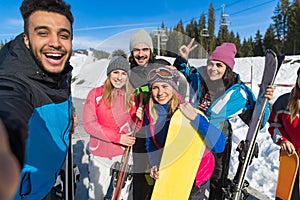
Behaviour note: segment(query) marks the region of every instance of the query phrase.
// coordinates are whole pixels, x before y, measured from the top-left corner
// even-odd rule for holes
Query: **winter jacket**
[[[230,141],[232,131],[229,119],[235,116],[239,116],[245,123],[249,125],[254,107],[256,102],[256,98],[250,88],[249,88],[241,81],[237,73],[237,81],[220,96],[213,100],[212,104],[208,108],[205,112],[205,115],[214,126],[223,131],[226,137],[227,143],[229,139]],[[190,84],[190,101],[196,107],[198,106],[203,93],[204,93],[203,88],[204,80],[201,74],[203,74],[203,68],[197,68],[189,66],[187,61],[178,56],[174,62],[174,66],[180,71],[184,74]],[[263,127],[266,123],[270,113],[269,106],[266,107],[264,114],[264,119],[261,126]],[[206,167],[201,167],[206,164],[206,160],[202,159],[200,164],[199,169],[205,171]],[[209,162],[214,162],[214,160],[210,158]],[[202,173],[198,171],[199,174],[205,174],[204,172]],[[226,163],[225,159],[222,163]],[[210,168],[206,168],[209,170]]]
[[[90,152],[94,155],[108,158],[110,159],[115,156],[122,155],[124,152],[124,147],[121,146],[120,143],[121,134],[124,134],[133,131],[135,122],[137,120],[136,115],[137,105],[135,101],[129,113],[126,110],[124,103],[124,96],[125,91],[121,89],[117,89],[116,94],[117,92],[115,103],[112,108],[108,108],[104,101],[103,96],[104,86],[100,86],[91,90],[88,95],[84,106],[83,117],[83,121],[84,127],[86,131],[90,136],[90,142],[89,146]],[[139,126],[141,126],[141,122],[139,122]]]
[[[256,98],[250,88],[245,85],[240,79],[239,75],[237,73],[237,82],[230,87],[220,96],[215,99],[211,105],[206,111],[205,114],[212,124],[216,126],[217,128],[221,128],[224,121],[228,120],[233,117],[239,115],[243,121],[247,124],[249,124],[251,119],[252,113],[256,102]],[[201,89],[204,81],[202,76],[203,72],[201,67],[197,69],[188,65],[187,61],[183,60],[180,56],[175,59],[174,65],[176,65],[177,69],[181,71],[187,78],[190,83],[191,87],[190,94],[190,101],[196,106],[198,105],[200,100],[203,93]],[[270,114],[269,102],[264,112],[263,122],[261,126],[263,127],[266,123]]]
[[[206,150],[203,155],[203,157],[197,173],[195,185],[198,186],[202,183],[208,180],[213,172],[214,166],[214,160],[213,156],[211,152],[221,152],[224,150],[226,139],[224,134],[218,129],[209,123],[209,122],[202,114],[198,114],[195,120],[193,120],[191,124],[197,129],[204,139],[205,144],[210,151]],[[154,105],[158,115],[157,123],[153,126],[153,121],[150,115],[149,110],[149,105],[146,105],[145,110],[145,114],[146,136],[146,147],[148,154],[151,166],[155,165],[159,166],[162,154],[163,149],[166,139],[168,131],[169,125],[170,120],[168,116],[168,104],[163,105],[155,104]]]
[[[270,125],[268,129],[269,132],[274,142],[275,143],[279,145],[284,141],[290,141],[294,146],[297,151],[300,152],[300,139],[299,135],[300,127],[300,112],[292,122],[290,120],[290,112],[287,108],[288,101],[290,94],[291,93],[287,93],[285,94],[280,96],[276,101],[273,106],[273,108],[270,117],[268,121]]]
[[[17,154],[20,162],[23,167],[21,172],[19,186],[14,199],[33,200],[40,200],[46,196],[53,186],[66,157],[69,141],[69,134],[72,124],[72,106],[70,84],[72,67],[68,62],[63,72],[56,75],[46,74],[33,58],[30,51],[25,45],[23,41],[23,35],[21,34],[2,48],[0,54],[0,117],[3,121],[8,131],[9,137],[14,150]],[[25,144],[21,141],[26,141],[26,150],[25,159],[22,158]]]

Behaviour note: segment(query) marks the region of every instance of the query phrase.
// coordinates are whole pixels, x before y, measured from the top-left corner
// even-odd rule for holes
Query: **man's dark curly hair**
[[[52,12],[60,14],[64,16],[68,19],[71,24],[72,27],[74,20],[73,16],[71,12],[71,6],[65,3],[64,0],[24,0],[20,8],[21,12],[24,22],[24,33],[28,35],[28,20],[31,14],[35,12],[36,11],[43,11]]]

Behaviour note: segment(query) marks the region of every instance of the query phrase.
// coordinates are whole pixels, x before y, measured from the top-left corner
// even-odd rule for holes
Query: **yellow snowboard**
[[[292,197],[291,196],[293,190],[294,182],[296,178],[298,170],[299,164],[299,158],[297,153],[295,152],[290,156],[288,156],[285,152],[281,150],[280,153],[280,161],[279,166],[278,179],[276,191],[276,198],[278,198],[284,200],[288,200]]]
[[[169,129],[159,169],[159,179],[156,180],[151,200],[187,200],[191,191],[196,175],[201,159],[205,149],[205,145],[202,138],[195,128],[191,124],[190,120],[185,117],[179,109],[178,109],[171,118]]]

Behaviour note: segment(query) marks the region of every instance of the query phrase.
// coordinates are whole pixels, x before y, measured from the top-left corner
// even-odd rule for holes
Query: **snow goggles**
[[[170,70],[166,68],[160,67],[161,68],[153,69],[148,73],[147,81],[149,82],[153,82],[156,78],[159,78],[163,80],[166,79],[172,79],[174,77],[172,71],[170,71]]]

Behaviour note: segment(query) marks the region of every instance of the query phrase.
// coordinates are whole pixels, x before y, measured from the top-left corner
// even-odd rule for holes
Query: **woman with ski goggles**
[[[148,78],[147,78],[151,94],[149,102],[145,107],[145,113],[146,137],[146,149],[147,149],[151,167],[150,175],[154,180],[159,179],[159,168],[165,166],[160,166],[161,157],[163,152],[170,123],[170,120],[177,109],[179,108],[184,115],[190,120],[192,125],[200,134],[204,139],[207,149],[204,153],[204,155],[211,154],[210,158],[212,159],[211,165],[205,165],[207,166],[200,165],[196,176],[192,181],[195,181],[196,187],[191,188],[192,191],[190,195],[190,199],[204,199],[205,191],[208,185],[208,181],[200,187],[200,183],[203,183],[203,178],[207,176],[207,171],[211,172],[214,168],[213,163],[213,157],[210,151],[217,152],[221,152],[224,150],[225,142],[225,136],[221,131],[209,123],[206,117],[197,113],[189,102],[184,102],[178,90],[178,80],[180,77],[178,71],[166,66],[153,69],[148,73]],[[200,169],[200,167],[207,169],[205,170]],[[166,190],[170,190],[173,188],[169,188]],[[208,133],[208,126],[210,131]]]

